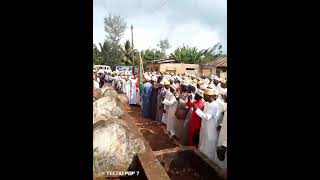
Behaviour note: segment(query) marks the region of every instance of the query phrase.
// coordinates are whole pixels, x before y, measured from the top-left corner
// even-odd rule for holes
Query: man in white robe
[[[125,82],[125,93],[129,100],[130,96],[130,88],[131,90],[130,84],[130,80],[128,77]]]
[[[165,96],[164,100],[167,99],[167,101],[170,100],[171,96],[173,96],[171,92],[170,91],[170,82],[166,79],[164,79],[164,83],[165,89],[164,87],[165,92]],[[168,115],[168,111],[169,107],[168,105],[164,105],[164,108],[162,118],[162,122],[165,124],[167,124]],[[163,102],[162,104],[164,104]]]
[[[217,93],[219,94],[216,100],[217,104],[218,102],[219,108],[217,115],[217,125],[220,126],[222,125],[223,118],[223,114],[225,109],[225,104],[223,99],[222,98],[221,94],[218,92]]]
[[[215,161],[218,165],[224,169],[227,169],[227,99],[225,95],[225,109],[223,118],[221,131],[220,131],[218,139],[217,148],[217,155],[215,159]]]
[[[216,116],[218,112],[219,108],[218,103],[215,101],[218,94],[212,89],[208,88],[204,90],[204,98],[206,102],[205,105],[203,112],[198,107],[194,106],[196,114],[200,117],[202,118],[201,126],[200,131],[199,144],[198,148],[200,152],[204,153],[209,159],[214,160],[216,154],[217,132],[217,121]]]
[[[123,76],[123,78],[121,80],[121,91],[122,93],[126,93],[127,88],[126,84],[127,80],[127,77]]]
[[[114,72],[113,74],[112,72],[112,77],[111,78],[112,80],[111,84],[114,89],[116,88],[116,83],[117,77]]]
[[[173,83],[170,87],[170,93],[168,93],[168,97],[166,94],[166,97],[163,102],[164,105],[167,106],[167,110],[168,109],[166,113],[167,113],[167,130],[170,134],[169,135],[171,139],[176,134],[175,129],[177,119],[176,118],[175,114],[177,107],[177,103],[178,105],[175,94],[176,88],[174,84]]]
[[[224,113],[222,128],[220,132],[217,147],[217,158],[215,158],[215,162],[219,165],[224,169],[227,169],[227,109]]]
[[[99,84],[99,80],[100,80],[97,76],[94,70],[93,79],[93,83],[94,89],[96,89],[100,87]]]
[[[130,82],[129,84],[130,88],[129,93],[128,99],[129,97],[129,104],[137,104],[137,94],[136,83],[136,79],[130,78],[129,81]]]

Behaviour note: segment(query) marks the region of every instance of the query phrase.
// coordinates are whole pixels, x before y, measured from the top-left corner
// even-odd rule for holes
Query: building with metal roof
[[[209,75],[213,74],[214,75],[219,76],[221,78],[227,79],[227,57],[223,57],[216,59],[209,62],[205,64],[201,65],[201,70],[202,74]]]

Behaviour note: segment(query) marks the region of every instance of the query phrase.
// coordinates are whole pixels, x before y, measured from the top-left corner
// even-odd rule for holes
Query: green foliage
[[[149,50],[151,49],[146,49],[148,50],[144,50],[143,53],[142,57],[145,61],[149,61],[154,60],[166,58],[165,54],[159,50],[153,49]]]
[[[100,51],[94,44],[93,51],[93,64],[99,64],[112,66],[110,67],[113,68],[117,65],[121,64],[126,65],[131,64],[131,61],[128,54],[131,50],[130,45],[130,43],[126,42],[126,44],[124,48],[123,49],[119,43],[121,39],[124,34],[126,27],[126,23],[125,19],[120,16],[114,15],[109,14],[108,16],[104,18],[104,26],[106,34],[106,39],[102,46],[99,42]]]
[[[161,52],[165,54],[167,49],[169,49],[171,47],[168,40],[166,38],[165,40],[160,40],[158,45],[157,43],[157,45],[161,50]]]
[[[176,59],[178,62],[194,64],[200,64],[205,63],[212,60],[217,58],[218,57],[222,54],[222,45],[219,43],[218,43],[211,48],[199,50],[195,47],[191,47],[183,45],[182,47],[177,47],[179,48],[175,49],[173,53],[171,53],[169,57],[172,58]]]
[[[113,46],[117,46],[119,43],[121,39],[121,38],[124,34],[127,24],[124,18],[120,16],[116,15],[113,15],[109,14],[108,16],[104,18],[104,28],[106,33],[106,40],[110,42]]]
[[[132,56],[133,56],[132,52],[132,48],[129,40],[127,40],[124,45],[124,47],[123,49],[120,45],[119,48],[121,52],[121,58],[120,58],[122,66],[123,65],[132,65]]]
[[[101,57],[100,52],[96,46],[97,45],[93,44],[93,64],[95,65],[103,63],[102,62],[102,61]]]
[[[182,46],[183,47],[178,47],[172,54],[171,52],[170,58],[174,58],[175,59],[179,62],[188,63],[198,63],[196,62],[200,61],[200,57],[202,56],[202,53],[198,51],[198,49],[194,47]]]
[[[102,61],[100,61],[101,63],[102,64],[111,66],[113,68],[117,65],[121,55],[116,47],[111,45],[111,43],[107,41],[106,40],[102,46],[100,42],[99,44],[100,48],[100,53]]]

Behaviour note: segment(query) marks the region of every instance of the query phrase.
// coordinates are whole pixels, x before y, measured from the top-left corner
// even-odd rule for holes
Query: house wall
[[[224,78],[226,81],[227,77],[227,68],[217,68],[217,73],[220,78]]]
[[[199,75],[200,71],[200,66],[197,64],[191,64],[173,63],[162,63],[164,64],[160,64],[160,72],[170,72],[182,74],[182,73],[186,73],[190,74]]]
[[[154,63],[150,63],[146,65],[146,71],[150,71],[148,72],[155,71],[166,72],[181,73],[179,74],[185,73],[199,75],[205,74],[206,75],[212,75],[210,74],[216,75],[223,78],[227,79],[227,68],[217,68],[213,66],[209,66],[196,64],[192,64],[174,63],[166,63],[160,64]],[[185,68],[192,68],[195,70],[188,70]]]
[[[211,75],[217,75],[216,67],[212,66],[210,66],[202,65],[201,68],[201,74],[204,74],[208,76]]]
[[[153,71],[159,71],[160,64],[150,63],[146,65],[146,71],[152,72]]]
[[[220,78],[226,80],[227,80],[227,71],[225,72],[220,72]]]

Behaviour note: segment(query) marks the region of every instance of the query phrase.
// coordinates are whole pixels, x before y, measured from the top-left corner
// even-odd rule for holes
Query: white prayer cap
[[[207,88],[214,89],[215,89],[215,85],[213,84],[209,84]]]
[[[207,88],[204,90],[204,94],[207,95],[219,95],[218,92],[213,90],[214,89]]]
[[[200,95],[199,96],[203,97],[204,93],[204,91],[200,89],[197,89],[195,93],[196,94]]]
[[[201,86],[200,84],[200,89],[203,90],[207,88],[208,86],[204,84],[202,84]]]
[[[166,79],[164,79],[164,85],[170,85],[170,82]]]
[[[189,86],[189,82],[187,80],[183,80],[182,83],[182,85],[187,86]]]
[[[157,81],[157,77],[156,76],[152,76],[151,80],[153,81]]]
[[[152,78],[148,75],[145,75],[144,77],[146,81],[150,81],[151,79]]]

